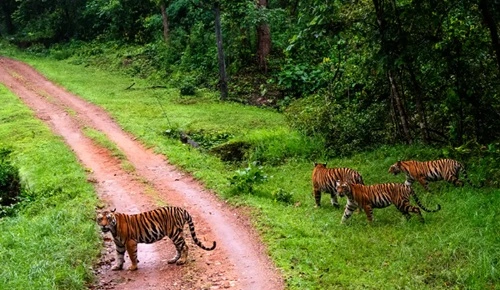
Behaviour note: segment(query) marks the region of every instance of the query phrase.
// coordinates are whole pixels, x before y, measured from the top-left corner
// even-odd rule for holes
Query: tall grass
[[[269,249],[269,254],[284,274],[289,289],[392,289],[396,288],[421,289],[477,289],[494,288],[500,283],[499,268],[499,236],[496,232],[500,225],[497,210],[500,206],[499,189],[487,187],[479,189],[468,186],[457,188],[444,182],[430,184],[432,193],[427,193],[415,183],[415,188],[423,203],[431,208],[440,203],[443,209],[436,213],[424,213],[425,223],[421,224],[417,219],[406,220],[394,207],[374,210],[375,221],[370,225],[363,213],[355,214],[347,224],[340,225],[342,210],[330,207],[328,197],[324,195],[321,208],[314,208],[311,184],[311,174],[314,161],[328,162],[330,167],[346,166],[359,170],[367,183],[402,182],[405,176],[391,176],[387,171],[389,166],[398,160],[410,157],[423,160],[445,156],[444,150],[418,146],[404,146],[384,147],[372,152],[363,152],[346,159],[328,158],[320,141],[305,138],[287,127],[282,115],[270,110],[219,102],[213,94],[200,91],[197,97],[180,97],[177,91],[166,89],[144,89],[149,85],[142,81],[66,63],[36,59],[28,60],[50,78],[83,97],[109,110],[119,123],[143,142],[168,157],[169,161],[187,171],[233,203],[250,207],[254,215],[254,221]],[[254,194],[224,195],[230,188],[229,181],[235,170],[246,167],[246,163],[224,163],[214,156],[193,148],[163,134],[167,128],[181,128],[187,130],[212,130],[229,132],[237,139],[252,144],[249,161],[259,161],[268,177],[266,182],[255,185]],[[484,179],[491,168],[481,168],[479,163],[469,174],[472,179]],[[284,203],[272,195],[276,192],[289,195],[292,199]],[[134,81],[136,90],[124,90]]]
[[[14,165],[19,168],[25,189],[17,215],[0,219],[0,255],[2,263],[0,278],[0,289],[85,289],[87,283],[93,279],[91,267],[100,246],[93,219],[94,207],[96,200],[92,186],[87,183],[85,173],[72,153],[59,137],[54,137],[48,128],[38,120],[33,115],[19,100],[3,86],[0,87],[0,147],[12,149],[11,159]]]

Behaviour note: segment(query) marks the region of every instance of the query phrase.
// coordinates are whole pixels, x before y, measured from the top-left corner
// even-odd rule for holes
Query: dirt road
[[[21,62],[6,58],[0,57],[0,81],[34,111],[37,117],[44,121],[56,134],[61,136],[90,173],[88,182],[93,182],[99,197],[108,208],[116,208],[118,212],[135,213],[155,208],[159,203],[184,207],[190,212],[194,220],[198,237],[205,245],[210,245],[213,240],[217,241],[217,248],[210,252],[204,251],[193,244],[186,227],[185,235],[190,249],[188,263],[183,266],[170,265],[165,262],[176,254],[172,242],[168,239],[149,245],[140,244],[138,250],[139,268],[136,272],[122,271],[111,271],[110,267],[114,259],[114,244],[108,235],[102,235],[106,246],[99,264],[95,269],[97,281],[90,289],[237,289],[268,290],[284,288],[283,280],[269,258],[247,216],[240,210],[232,208],[219,199],[190,177],[178,171],[162,156],[156,154],[136,141],[134,137],[123,131],[115,121],[102,109],[81,99],[49,81],[29,66]],[[132,172],[127,172],[122,169],[119,161],[103,148],[84,135],[83,128],[91,128],[102,132],[123,151],[129,161],[136,169]],[[131,263],[126,256],[125,269]]]

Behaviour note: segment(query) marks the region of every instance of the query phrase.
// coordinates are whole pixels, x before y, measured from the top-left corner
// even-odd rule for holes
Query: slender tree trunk
[[[400,95],[393,77],[391,72],[389,69],[388,73],[388,77],[391,87],[391,97],[393,98],[395,107],[396,115],[399,117],[401,125],[403,136],[407,142],[407,143],[411,144],[412,143],[412,139],[409,131],[408,118],[406,112],[404,108],[403,102]]]
[[[423,93],[415,74],[415,70],[411,61],[407,64],[407,68],[415,93],[415,102],[419,120],[419,125],[422,135],[422,139],[425,144],[429,143],[430,139],[428,127],[427,116],[425,106],[423,99]]]
[[[169,27],[168,16],[166,13],[166,7],[165,3],[162,3],[160,6],[162,16],[163,32],[164,41],[168,43],[169,37]]]
[[[381,45],[381,52],[386,58],[385,68],[389,82],[390,88],[391,103],[393,106],[394,114],[396,117],[396,121],[399,117],[399,126],[396,127],[399,128],[403,131],[399,132],[407,143],[411,144],[412,140],[409,129],[409,124],[407,115],[404,106],[403,101],[392,72],[395,66],[394,61],[398,54],[397,47],[394,47],[394,44],[389,43],[388,36],[387,37],[388,31],[386,17],[384,8],[384,0],[373,0],[373,3],[375,10]]]
[[[223,45],[221,28],[220,13],[220,9],[219,2],[215,1],[213,6],[215,17],[215,28],[217,47],[218,52],[219,74],[219,84],[221,92],[221,100],[226,100],[228,95],[227,80],[224,51],[223,50]]]
[[[258,63],[260,68],[263,72],[267,73],[267,60],[271,50],[271,37],[270,28],[268,23],[260,23],[257,28],[257,32],[258,50],[257,48]],[[267,9],[267,0],[258,0],[258,4],[257,9]]]
[[[500,72],[500,41],[497,28],[497,24],[496,24],[495,20],[491,14],[488,7],[488,1],[486,0],[480,0],[479,3],[479,7],[481,11],[483,19],[484,22],[489,29],[492,43],[492,46],[496,54],[497,64],[499,70]]]

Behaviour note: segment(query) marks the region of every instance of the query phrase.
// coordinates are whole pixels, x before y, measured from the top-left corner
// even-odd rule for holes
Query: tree
[[[257,50],[258,64],[261,69],[262,70],[267,73],[268,68],[267,63],[267,59],[271,51],[271,34],[269,25],[265,19],[265,15],[259,22],[257,28],[257,38],[258,48]],[[257,7],[261,14],[266,14],[262,12],[264,12],[267,8],[267,0],[258,0]]]
[[[153,0],[153,1],[160,9],[162,18],[163,34],[164,41],[168,43],[169,37],[169,21],[166,9],[170,3],[170,0]]]
[[[488,0],[479,0],[479,7],[482,13],[483,21],[488,28],[490,32],[492,46],[496,54],[497,65],[500,72],[500,41],[498,33],[497,24],[493,16],[489,6]]]
[[[217,46],[218,55],[219,71],[219,83],[221,94],[221,100],[226,100],[228,95],[227,80],[225,60],[225,57],[223,49],[222,33],[221,29],[220,10],[220,4],[218,1],[214,1],[213,7],[215,18],[215,30]]]

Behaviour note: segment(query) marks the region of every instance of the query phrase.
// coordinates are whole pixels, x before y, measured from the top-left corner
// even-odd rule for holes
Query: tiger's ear
[[[116,211],[116,208],[115,207],[114,209],[110,211],[113,213]]]
[[[317,162],[313,162],[315,168],[317,165],[319,164]]]

